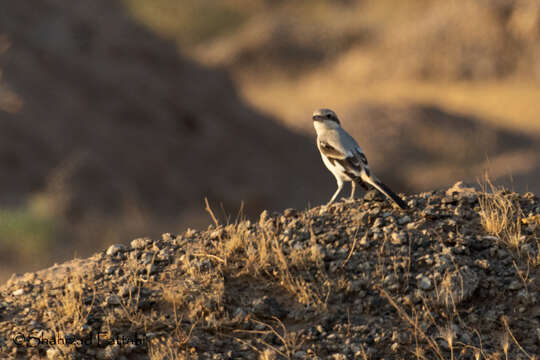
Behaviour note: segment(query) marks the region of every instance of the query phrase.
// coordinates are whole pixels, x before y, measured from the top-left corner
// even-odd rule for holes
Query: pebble
[[[440,342],[436,328],[447,326],[450,304],[468,310],[463,315],[464,326],[451,329],[464,347],[477,340],[477,334],[467,330],[467,325],[480,331],[486,352],[501,345],[489,337],[493,329],[500,329],[500,315],[511,314],[512,329],[517,335],[540,333],[538,326],[524,320],[533,318],[540,312],[539,295],[533,284],[539,276],[536,267],[526,268],[527,253],[534,257],[538,252],[533,234],[527,233],[519,252],[481,230],[476,205],[455,192],[446,197],[440,191],[427,193],[423,198],[414,195],[408,202],[419,208],[400,213],[387,202],[340,202],[328,207],[320,216],[317,208],[307,212],[291,209],[272,217],[265,213],[257,223],[240,222],[198,232],[190,230],[181,235],[164,234],[160,240],[141,238],[132,240],[129,248],[119,244],[112,245],[96,259],[96,271],[83,271],[91,283],[84,287],[53,284],[46,285],[52,298],[83,291],[81,304],[103,308],[107,311],[94,311],[74,328],[67,328],[75,337],[99,331],[124,332],[126,326],[122,304],[130,308],[130,292],[149,326],[146,340],[166,341],[179,320],[183,329],[195,328],[192,336],[179,355],[191,358],[256,358],[252,346],[258,347],[257,338],[275,346],[274,359],[280,351],[295,359],[346,359],[355,357],[376,359],[405,358],[414,338],[396,314],[394,306],[381,294],[383,290],[407,313],[417,312],[419,328]],[[47,319],[54,317],[54,310],[42,313],[27,304],[47,282],[36,276],[19,277],[4,293],[18,297],[6,296],[0,306],[1,315],[15,316],[25,327],[50,328]],[[143,346],[89,348],[80,356],[102,359],[120,359],[147,351]],[[214,336],[222,326],[241,330],[245,345]],[[269,327],[281,334],[287,332],[296,345],[287,349]],[[527,278],[531,285],[526,288],[515,272],[514,260],[520,269],[528,269]],[[175,320],[168,290],[178,291],[177,311],[181,317]],[[253,239],[268,239],[264,267],[259,264],[263,242],[249,243]],[[236,233],[242,236],[236,250],[227,253],[228,242]],[[528,344],[525,338],[522,345],[532,354],[537,350],[535,342]],[[430,306],[433,319],[422,316],[423,306]],[[47,359],[58,358],[55,349],[47,349]],[[129,267],[118,261],[125,251]],[[512,347],[508,358],[517,358],[518,350]],[[288,326],[307,323],[316,325],[312,327]],[[510,290],[515,290],[509,298],[501,295]],[[421,216],[427,204],[429,217]],[[459,217],[454,217],[454,209],[460,207]],[[439,345],[444,350],[448,346],[443,339]],[[273,254],[276,245],[283,253]],[[528,206],[525,213],[533,212],[534,207]],[[474,296],[482,300],[466,302]],[[18,305],[22,310],[11,315]],[[98,291],[95,300],[92,292],[94,288]]]
[[[152,242],[153,241],[149,238],[145,237],[141,238],[137,238],[131,241],[130,246],[134,249],[142,249],[151,244]]]
[[[213,239],[218,239],[222,237],[224,233],[224,229],[222,228],[220,228],[215,230],[210,233],[210,239],[215,240]]]
[[[109,345],[104,349],[98,351],[97,355],[97,359],[100,360],[115,360],[118,356],[120,352],[120,350],[119,345],[114,344],[116,345]]]
[[[64,357],[62,353],[59,349],[51,347],[52,348],[47,349],[46,353],[47,357],[47,359],[52,360],[59,360],[64,359]]]
[[[120,305],[121,303],[120,299],[117,295],[111,294],[113,295],[108,296],[107,301],[107,305]]]
[[[172,242],[174,241],[176,237],[170,233],[163,233],[161,236],[163,241],[166,242]]]
[[[508,288],[511,290],[516,290],[521,289],[523,285],[521,281],[517,280],[513,280],[509,285]]]
[[[403,216],[398,219],[398,223],[399,225],[403,225],[407,223],[410,223],[411,221],[411,217],[408,215],[404,215],[406,216]]]
[[[15,296],[19,296],[24,294],[25,293],[25,289],[24,288],[20,288],[12,292],[12,295]]]
[[[433,287],[432,281],[427,277],[423,276],[420,279],[419,284],[420,288],[424,290],[431,290]]]
[[[391,236],[391,243],[394,245],[401,245],[405,243],[406,241],[406,234],[402,232],[396,233],[398,232],[394,232]]]
[[[143,265],[147,265],[153,262],[154,258],[154,253],[150,252],[145,252],[141,255],[140,260]]]
[[[284,210],[284,216],[288,218],[297,216],[297,212],[296,210],[292,208],[289,208]]]
[[[113,244],[107,249],[106,254],[109,256],[115,256],[120,252],[126,251],[124,250],[126,249],[125,245],[121,244]]]

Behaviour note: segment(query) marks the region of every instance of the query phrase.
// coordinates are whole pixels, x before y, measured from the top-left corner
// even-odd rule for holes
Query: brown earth
[[[2,273],[38,268],[77,254],[88,254],[104,245],[138,235],[205,226],[211,221],[203,209],[204,197],[221,210],[217,212],[221,219],[236,215],[243,201],[245,215],[253,217],[263,209],[278,210],[292,206],[300,208],[325,202],[334,190],[334,180],[322,165],[315,148],[309,115],[314,108],[336,104],[346,126],[362,145],[376,173],[396,191],[420,191],[447,186],[462,177],[473,181],[490,167],[492,176],[502,181],[512,172],[514,189],[540,191],[539,135],[493,125],[484,118],[422,103],[398,105],[357,100],[353,91],[342,94],[331,90],[324,104],[325,88],[318,85],[316,102],[303,87],[270,95],[264,112],[247,103],[240,77],[266,88],[271,86],[271,77],[295,79],[304,74],[323,74],[345,63],[349,75],[368,82],[385,78],[466,79],[535,78],[539,11],[531,1],[463,3],[472,22],[486,30],[470,36],[470,24],[462,22],[459,9],[439,0],[428,6],[420,1],[402,9],[396,1],[340,2],[338,6],[322,1],[315,6],[264,2],[237,8],[253,12],[241,26],[204,42],[178,45],[173,33],[168,41],[145,26],[124,5],[130,1],[95,1],[89,4],[44,0],[31,3],[7,2],[0,17],[0,205],[7,211],[20,211],[38,221],[9,232],[0,232]],[[1,214],[2,230],[14,221]],[[280,108],[295,108],[294,116],[284,116]],[[446,49],[433,58],[433,49],[441,46]],[[26,228],[31,228],[31,234],[21,247]],[[398,68],[393,59],[405,59]],[[199,65],[196,60],[219,68]],[[333,25],[321,28],[324,21]]]
[[[0,351],[13,358],[84,359],[354,359],[398,358],[403,359],[535,359],[540,350],[540,288],[539,277],[540,201],[532,194],[519,194],[497,189],[487,194],[456,183],[451,189],[406,196],[409,210],[398,210],[375,192],[367,193],[370,200],[350,201],[302,211],[291,209],[271,215],[264,211],[257,222],[241,220],[229,225],[216,224],[206,231],[190,230],[178,235],[164,234],[161,239],[137,238],[127,246],[117,243],[87,259],[78,259],[38,272],[13,277],[0,290]]]

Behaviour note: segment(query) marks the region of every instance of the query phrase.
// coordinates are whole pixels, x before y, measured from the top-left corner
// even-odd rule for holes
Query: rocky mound
[[[88,259],[76,260],[38,272],[14,277],[1,289],[0,313],[1,353],[24,357],[45,355],[50,359],[146,359],[200,358],[204,359],[271,358],[326,359],[370,358],[491,359],[507,356],[513,359],[529,359],[540,352],[540,296],[538,239],[540,235],[540,200],[530,193],[522,195],[499,190],[489,194],[457,185],[447,191],[435,191],[406,197],[411,210],[400,211],[371,191],[364,199],[301,212],[290,209],[281,214],[262,213],[258,222],[238,221],[233,224],[212,226],[206,231],[189,230],[179,235],[164,234],[161,239],[138,238],[130,246],[114,245]]]

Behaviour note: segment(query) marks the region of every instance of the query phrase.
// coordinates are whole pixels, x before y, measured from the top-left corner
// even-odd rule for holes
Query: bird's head
[[[313,121],[315,126],[317,123],[330,127],[335,127],[340,125],[339,119],[338,118],[334,111],[333,111],[329,109],[322,108],[315,111],[314,112],[312,116]]]

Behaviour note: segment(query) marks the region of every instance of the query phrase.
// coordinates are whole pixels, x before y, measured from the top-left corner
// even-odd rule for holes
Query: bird
[[[396,204],[402,209],[407,209],[406,203],[387,186],[373,175],[368,165],[368,161],[362,150],[354,138],[342,128],[339,120],[335,112],[329,109],[322,108],[315,111],[312,116],[313,124],[317,134],[317,138],[316,143],[324,164],[336,179],[338,188],[331,198],[327,205],[332,204],[341,191],[345,182],[351,182],[352,186],[350,200],[354,199],[354,195],[357,183],[366,190],[368,189],[368,184],[375,188]]]

